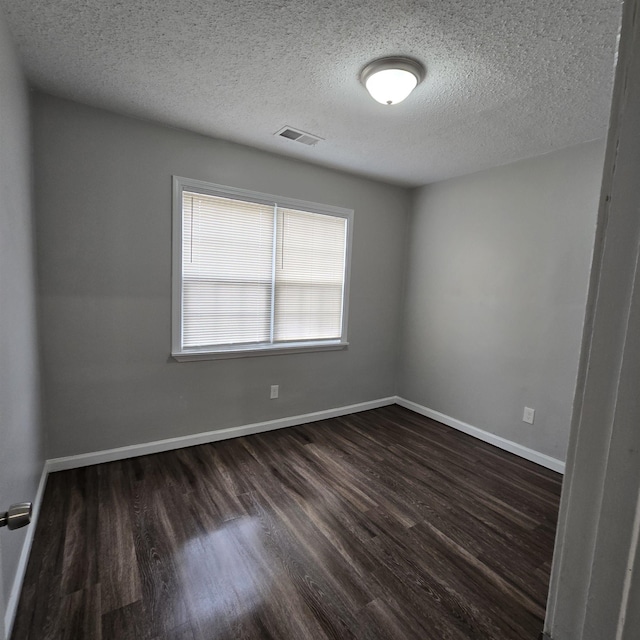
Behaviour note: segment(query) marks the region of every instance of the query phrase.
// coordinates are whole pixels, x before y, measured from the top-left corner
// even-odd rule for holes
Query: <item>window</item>
[[[285,352],[346,348],[349,259],[353,211],[236,189],[183,178],[174,177],[173,246],[173,320],[172,355],[180,361]]]

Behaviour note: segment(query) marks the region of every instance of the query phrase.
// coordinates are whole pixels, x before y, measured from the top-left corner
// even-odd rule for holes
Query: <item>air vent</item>
[[[323,139],[317,136],[293,128],[288,126],[286,126],[274,134],[275,135],[281,137],[310,146],[314,146]]]

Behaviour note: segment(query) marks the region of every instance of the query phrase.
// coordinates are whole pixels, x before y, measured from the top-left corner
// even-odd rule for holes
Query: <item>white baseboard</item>
[[[262,422],[162,440],[72,456],[51,459],[47,461],[47,470],[51,472],[70,469],[182,448],[284,428],[299,425],[390,405],[396,402],[395,396],[381,399],[285,418]]]
[[[395,402],[399,405],[422,415],[428,417],[509,452],[557,472],[564,474],[565,468],[564,462],[504,438],[483,430],[434,410],[428,408],[400,397],[396,397]]]
[[[6,640],[10,638],[19,602],[19,599],[26,571],[40,510],[49,471],[45,462],[38,486],[35,497],[32,504],[32,517],[31,522],[27,528],[14,579],[6,606],[4,623]]]
[[[397,404],[505,450],[560,473],[564,473],[565,463],[557,459],[524,446],[398,396],[393,396],[376,400],[295,416],[162,440],[47,460],[46,467],[47,472],[59,471],[166,451],[269,431],[299,425],[390,405]]]

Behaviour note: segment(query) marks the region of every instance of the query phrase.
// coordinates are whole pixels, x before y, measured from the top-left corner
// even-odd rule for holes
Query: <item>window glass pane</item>
[[[278,212],[278,226],[276,259],[274,341],[285,341],[340,338],[342,329],[343,292],[345,264],[346,219],[338,217],[282,208]]]
[[[273,206],[265,205],[183,191],[183,245],[182,249],[183,307],[182,347],[262,342],[270,340],[273,244]]]

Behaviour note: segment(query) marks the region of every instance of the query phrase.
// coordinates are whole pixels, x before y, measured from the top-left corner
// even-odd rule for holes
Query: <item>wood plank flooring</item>
[[[164,453],[52,474],[48,481],[12,640],[291,640],[319,639],[536,640],[542,628],[562,477],[402,408],[392,406],[307,425]]]

